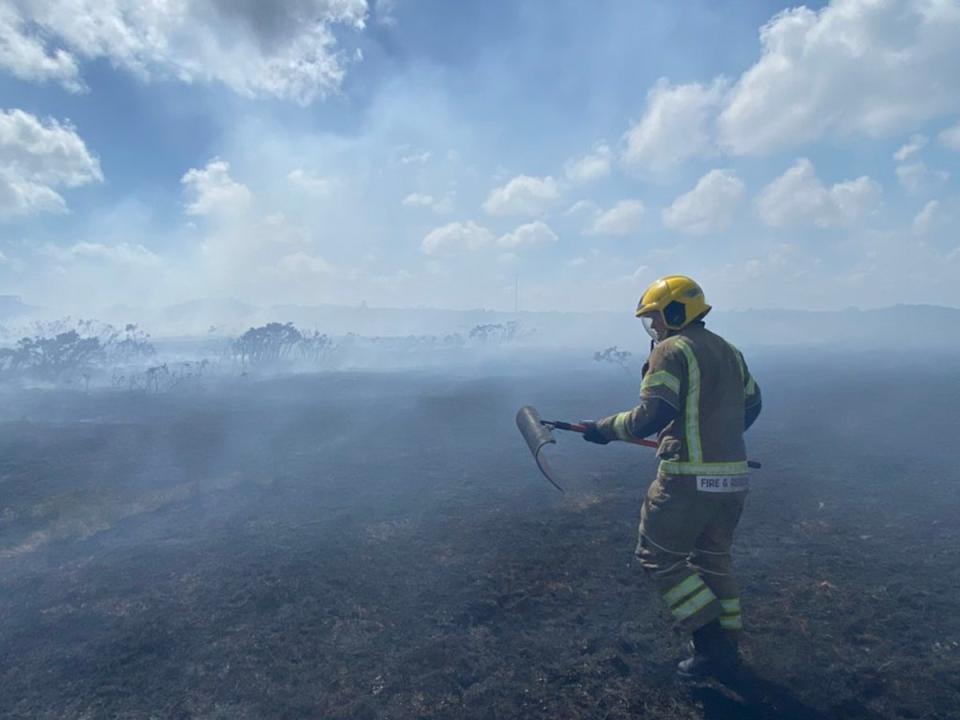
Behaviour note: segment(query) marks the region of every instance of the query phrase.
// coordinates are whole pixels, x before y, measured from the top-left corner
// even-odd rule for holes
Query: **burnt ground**
[[[708,718],[960,718],[960,567],[956,455],[960,374],[954,361],[917,366],[812,357],[753,361],[768,408],[750,437],[751,454],[762,460],[736,544],[748,625],[743,651],[755,675],[737,687],[679,684],[671,673],[684,641],[667,630],[664,613],[631,558],[640,499],[655,468],[649,453],[639,448],[590,446],[568,435],[552,458],[569,475],[567,494],[556,493],[539,477],[513,424],[513,412],[524,402],[572,419],[623,409],[635,393],[635,382],[612,368],[483,378],[391,373],[339,374],[240,381],[188,395],[34,392],[4,395],[0,409],[0,712],[3,718]]]

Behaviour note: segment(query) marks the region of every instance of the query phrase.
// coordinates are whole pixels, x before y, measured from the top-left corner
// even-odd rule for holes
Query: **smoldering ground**
[[[709,718],[736,717],[951,718],[960,713],[960,620],[956,612],[958,511],[955,442],[960,373],[945,357],[920,365],[911,356],[767,352],[747,356],[764,389],[765,413],[749,435],[750,454],[761,460],[735,548],[749,630],[743,650],[760,679],[753,692],[677,685],[671,674],[682,640],[666,631],[662,608],[631,559],[640,500],[656,466],[647,450],[623,446],[593,447],[573,436],[561,437],[552,459],[565,475],[569,491],[561,496],[539,476],[512,421],[519,404],[534,404],[544,415],[576,420],[620,410],[635,398],[637,380],[612,365],[542,357],[455,370],[334,372],[260,378],[251,375],[164,393],[50,390],[6,391],[0,411],[0,717],[392,718],[420,717]]]

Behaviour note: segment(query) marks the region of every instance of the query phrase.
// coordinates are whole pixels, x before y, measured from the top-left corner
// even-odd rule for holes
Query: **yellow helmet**
[[[711,307],[706,301],[701,287],[691,278],[680,275],[671,275],[659,279],[651,284],[643,293],[638,304],[635,315],[640,317],[656,311],[661,312],[666,326],[672,330],[679,330],[704,316],[710,311]]]

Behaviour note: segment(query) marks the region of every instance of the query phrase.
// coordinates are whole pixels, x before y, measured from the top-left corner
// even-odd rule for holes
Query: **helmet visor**
[[[640,318],[642,322],[644,328],[650,337],[655,341],[659,340],[658,334],[654,327],[653,320],[651,316],[647,315]]]

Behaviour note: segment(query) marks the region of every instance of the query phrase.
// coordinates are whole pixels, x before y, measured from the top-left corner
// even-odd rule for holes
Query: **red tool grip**
[[[541,421],[546,425],[557,429],[575,432],[582,434],[586,432],[587,428],[584,424],[570,423],[562,421]],[[655,449],[659,447],[659,443],[655,441],[646,439],[632,439],[627,442]],[[763,466],[757,461],[747,460],[748,467],[752,469],[759,469]]]

